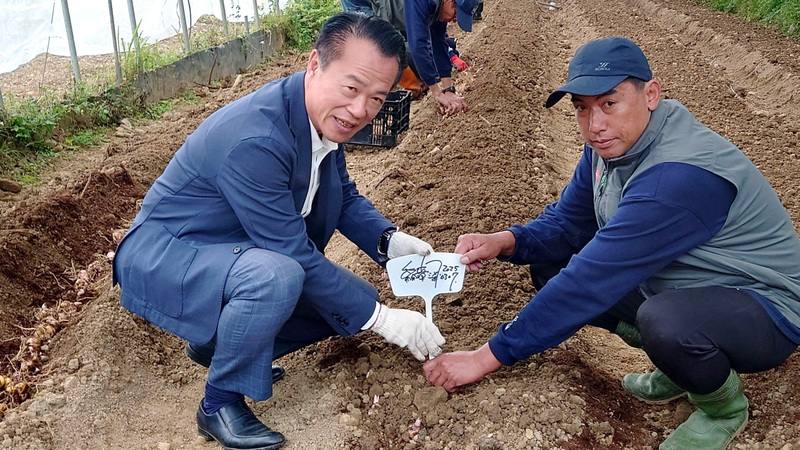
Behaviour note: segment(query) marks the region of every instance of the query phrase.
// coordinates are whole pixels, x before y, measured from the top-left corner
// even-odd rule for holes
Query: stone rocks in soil
[[[0,190],[15,193],[19,193],[22,189],[22,185],[14,181],[5,179],[0,179]]]
[[[357,375],[361,376],[365,376],[369,372],[370,366],[368,358],[364,357],[357,360],[354,370]]]
[[[382,357],[377,353],[369,353],[368,359],[371,367],[376,368],[381,366],[383,361]]]
[[[478,450],[502,450],[506,448],[503,443],[495,437],[491,435],[487,435],[480,438],[478,445]]]
[[[368,394],[370,399],[374,399],[375,397],[379,397],[383,395],[385,391],[383,386],[380,382],[376,382],[369,386]]]
[[[560,422],[564,420],[564,412],[562,409],[554,407],[544,409],[538,414],[534,417],[535,421],[541,424],[550,424]]]
[[[339,424],[347,426],[358,426],[361,421],[361,413],[359,410],[355,410],[348,413],[342,413],[339,417]]]
[[[608,422],[602,422],[598,423],[591,423],[590,426],[591,431],[596,435],[600,436],[607,435],[613,435],[615,430]]]
[[[447,401],[448,397],[447,391],[443,388],[438,386],[433,386],[420,389],[414,394],[414,404],[421,413],[424,413],[432,410],[439,404]]]
[[[449,416],[453,413],[444,406],[448,398],[447,391],[441,387],[436,386],[421,388],[415,393],[413,402],[420,414],[424,419],[426,424],[431,425],[438,423],[441,417]]]
[[[76,358],[74,358],[68,361],[68,369],[72,372],[77,371],[80,367],[80,361]]]
[[[121,138],[126,138],[134,136],[134,129],[130,123],[127,119],[123,119],[120,126],[119,125],[115,131],[115,136]]]

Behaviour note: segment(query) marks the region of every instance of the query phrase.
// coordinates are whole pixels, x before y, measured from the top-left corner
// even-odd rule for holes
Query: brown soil
[[[439,118],[429,97],[414,105],[411,130],[394,150],[350,149],[349,169],[364,193],[403,229],[426,239],[441,251],[451,251],[459,233],[488,232],[531,218],[558,195],[579,155],[580,141],[568,104],[547,111],[541,106],[549,90],[563,79],[569,57],[584,40],[603,35],[624,33],[642,44],[669,97],[681,100],[703,121],[743,148],[773,184],[797,225],[800,221],[800,201],[794,177],[800,168],[800,106],[787,98],[800,73],[796,60],[783,55],[797,51],[797,43],[728,16],[702,10],[689,1],[609,0],[599,10],[595,1],[574,0],[551,12],[508,0],[490,2],[474,33],[461,37],[461,45],[474,67],[456,78],[471,105],[469,114]],[[182,355],[182,343],[123,311],[110,284],[106,253],[113,249],[114,234],[135,215],[138,200],[191,130],[213,110],[273,79],[302,67],[303,56],[292,55],[247,76],[240,88],[206,92],[202,103],[173,111],[164,119],[115,137],[106,147],[64,163],[42,187],[25,191],[2,206],[4,228],[19,230],[0,232],[0,282],[3,350],[13,356],[19,347],[19,326],[35,328],[42,304],[67,311],[57,321],[58,334],[47,342],[47,362],[26,380],[37,387],[34,397],[6,414],[0,425],[0,448],[215,448],[195,438],[193,415],[200,397],[205,373]],[[559,347],[491,375],[487,380],[450,395],[426,384],[416,359],[371,334],[331,339],[280,360],[288,372],[271,400],[254,405],[263,420],[289,437],[287,448],[418,448],[479,449],[516,448],[645,448],[656,446],[691,410],[686,402],[649,407],[622,393],[618,380],[626,371],[648,369],[647,357],[606,333],[586,328]],[[495,262],[478,275],[469,276],[462,293],[437,301],[434,314],[450,350],[473,349],[490,337],[500,321],[510,319],[533,293],[525,268]],[[796,354],[777,370],[744,377],[752,406],[750,424],[733,446],[743,448],[800,448],[800,358]],[[422,301],[393,298],[380,270],[346,240],[336,237],[327,254],[379,286],[384,302],[421,311]],[[742,70],[737,61],[754,62],[758,70]]]

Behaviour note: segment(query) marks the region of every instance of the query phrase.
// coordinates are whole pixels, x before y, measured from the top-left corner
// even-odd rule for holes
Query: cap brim
[[[464,12],[459,8],[456,8],[456,19],[459,26],[463,31],[468,32],[472,32],[472,26],[473,18],[472,14]]]
[[[563,85],[551,93],[547,99],[544,106],[550,108],[563,98],[565,94],[586,95],[591,96],[603,94],[612,90],[620,83],[629,77],[626,75],[617,75],[615,76],[587,76],[579,77]]]

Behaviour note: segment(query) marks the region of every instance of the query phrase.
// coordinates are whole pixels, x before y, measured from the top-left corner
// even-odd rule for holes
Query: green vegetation
[[[133,98],[124,91],[113,89],[100,94],[95,94],[93,89],[85,85],[79,85],[62,99],[52,94],[46,94],[39,97],[21,99],[11,96],[6,101],[6,115],[0,119],[0,174],[28,182],[36,181],[38,172],[62,149],[73,150],[100,143],[110,127],[118,123],[121,118],[134,115],[142,109],[129,99]]]
[[[714,8],[722,11],[735,13],[749,20],[758,21],[777,26],[782,31],[791,36],[800,38],[800,0],[700,0],[704,3],[709,5]]]
[[[134,41],[122,43],[123,50],[121,58],[122,71],[124,80],[128,82],[135,80],[139,73],[153,70],[170,64],[185,56],[182,44],[178,47],[172,46],[172,48],[148,42],[147,38],[139,33],[140,51],[137,57]],[[221,25],[205,28],[200,31],[190,30],[190,42],[191,52],[194,53],[218,46],[232,39],[245,36],[245,25],[238,23],[229,23],[230,34],[226,36]]]
[[[225,35],[224,31],[220,28],[210,28],[212,29],[205,30],[201,32],[193,31],[190,36],[190,43],[192,52],[200,51],[220,45],[233,38],[233,37]],[[244,28],[243,25],[239,34],[244,35]],[[233,27],[235,31],[237,27]]]
[[[12,103],[13,97],[6,101],[10,112],[0,126],[0,142],[7,143],[11,146],[33,150],[44,150],[47,146],[45,142],[52,134],[57,121],[56,111],[51,107],[41,108],[39,99],[28,99],[16,105]]]
[[[109,128],[95,128],[79,131],[65,138],[64,142],[64,146],[74,150],[82,148],[94,146],[104,141],[105,137],[109,130]]]
[[[56,156],[64,152],[76,151],[103,143],[106,137],[123,118],[130,118],[134,121],[156,120],[179,103],[194,103],[200,98],[192,91],[187,91],[180,97],[143,105],[135,101],[132,94],[123,90],[109,90],[101,94],[93,95],[85,85],[73,90],[65,99],[60,100],[52,95],[45,95],[34,99],[30,98],[22,100],[12,97],[6,103],[8,114],[0,119],[0,176],[14,179],[26,184],[38,183],[40,174]]]
[[[328,18],[341,11],[340,1],[336,0],[291,0],[284,12],[280,14],[267,15],[263,20],[264,28],[276,27],[285,31],[289,46],[303,50],[309,49],[315,41],[320,28]]]
[[[135,80],[139,73],[153,70],[160,67],[173,63],[182,57],[181,53],[162,49],[153,44],[149,44],[141,40],[139,57],[138,57],[132,43],[129,43],[126,51],[121,54],[121,63],[123,76],[124,80],[129,81]]]

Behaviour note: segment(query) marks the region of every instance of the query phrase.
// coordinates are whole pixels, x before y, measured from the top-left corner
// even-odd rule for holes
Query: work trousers
[[[272,396],[272,360],[335,334],[333,330],[301,295],[304,279],[304,271],[298,263],[289,257],[267,250],[252,248],[240,256],[229,272],[223,295],[223,305],[215,337],[210,343],[191,343],[201,352],[213,353],[207,381],[216,388],[241,393],[255,400],[265,400]]]
[[[342,9],[346,12],[355,12],[364,14],[368,16],[376,15],[373,10],[372,3],[370,0],[341,0]]]
[[[637,289],[625,296],[607,311],[587,323],[614,332],[620,320],[636,326],[641,334],[643,348],[653,363],[679,386],[692,393],[707,394],[720,388],[732,369],[740,373],[755,373],[773,368],[784,362],[797,346],[780,331],[765,309],[751,293],[738,289],[713,286],[707,287],[668,290],[645,299]],[[564,265],[530,266],[535,288],[540,290]]]

